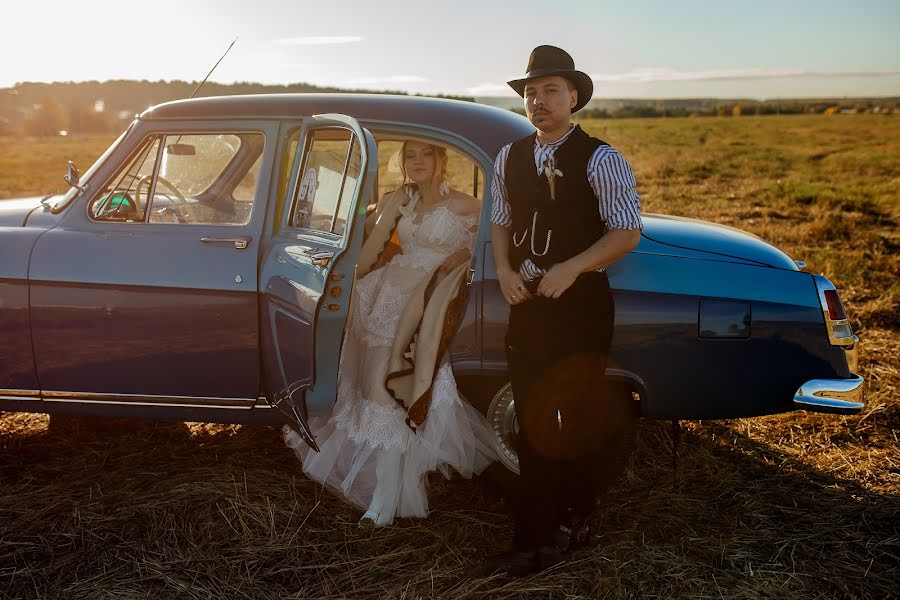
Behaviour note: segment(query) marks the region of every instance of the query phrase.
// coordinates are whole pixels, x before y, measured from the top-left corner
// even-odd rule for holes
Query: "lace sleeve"
[[[461,237],[462,245],[459,247],[472,250],[477,236],[479,220],[480,215],[476,213],[471,215],[461,215],[459,221],[466,231]]]

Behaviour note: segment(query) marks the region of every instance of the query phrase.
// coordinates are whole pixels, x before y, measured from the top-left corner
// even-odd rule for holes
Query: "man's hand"
[[[519,272],[512,269],[509,264],[508,253],[511,242],[511,234],[509,228],[492,223],[491,228],[492,233],[493,251],[498,279],[503,296],[507,303],[511,305],[518,304],[532,298],[532,296],[527,290]]]
[[[552,266],[543,277],[538,286],[537,293],[542,296],[555,299],[559,298],[574,282],[580,274],[579,270],[567,261]]]
[[[521,276],[518,272],[511,269],[501,269],[497,273],[501,291],[508,304],[515,305],[530,299],[534,296],[525,288],[523,280]]]

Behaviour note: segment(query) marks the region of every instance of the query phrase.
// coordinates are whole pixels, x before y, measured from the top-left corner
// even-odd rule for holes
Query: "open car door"
[[[362,242],[367,205],[374,196],[378,164],[376,140],[354,119],[343,115],[327,114],[306,118],[296,140],[298,145],[282,207],[275,217],[276,231],[264,249],[259,280],[263,370],[266,398],[314,450],[319,450],[307,423],[308,412],[326,411],[336,400],[338,368],[342,338],[348,314],[355,270]]]

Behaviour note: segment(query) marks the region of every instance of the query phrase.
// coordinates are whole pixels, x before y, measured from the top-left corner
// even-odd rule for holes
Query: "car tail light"
[[[857,339],[853,333],[844,308],[836,288],[828,279],[821,275],[813,275],[815,284],[817,288],[830,343],[839,346],[852,346]]]
[[[846,320],[847,316],[844,308],[836,289],[834,290],[825,290],[824,293],[830,318],[833,320]]]

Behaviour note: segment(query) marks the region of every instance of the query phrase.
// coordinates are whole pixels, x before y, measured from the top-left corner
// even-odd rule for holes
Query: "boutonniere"
[[[545,160],[543,168],[543,173],[547,178],[549,183],[551,200],[555,200],[555,181],[557,177],[562,177],[563,173],[558,169],[556,167],[555,157],[552,155]]]

